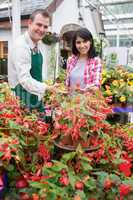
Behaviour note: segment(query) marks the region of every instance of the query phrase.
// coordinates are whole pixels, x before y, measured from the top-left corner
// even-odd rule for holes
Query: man
[[[24,105],[31,109],[37,109],[40,111],[44,111],[44,107],[43,105],[42,98],[46,90],[48,90],[53,91],[56,86],[57,85],[49,86],[44,83],[43,84],[43,79],[46,75],[46,70],[47,66],[46,59],[46,55],[44,52],[44,44],[42,44],[41,40],[44,36],[48,30],[48,28],[50,21],[50,17],[48,13],[42,9],[38,9],[32,13],[28,22],[28,31],[27,31],[16,40],[14,47],[11,54],[11,62],[9,63],[8,72],[8,78],[9,84],[13,91],[15,91],[15,94],[20,97],[20,99]]]

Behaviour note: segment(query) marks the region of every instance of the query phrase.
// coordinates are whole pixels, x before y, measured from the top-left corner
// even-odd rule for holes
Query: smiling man
[[[9,63],[8,70],[8,78],[9,84],[12,89],[15,93],[20,99],[22,103],[23,104],[27,107],[31,109],[37,109],[40,111],[44,111],[44,107],[43,105],[42,98],[46,90],[51,90],[52,92],[56,86],[57,85],[51,86],[49,86],[43,83],[44,76],[45,78],[46,76],[47,67],[46,58],[46,53],[44,50],[44,45],[41,40],[44,36],[48,30],[49,25],[50,21],[50,17],[48,13],[42,9],[37,9],[39,10],[34,11],[31,15],[28,22],[28,30],[22,35],[17,38],[11,53],[11,62]]]

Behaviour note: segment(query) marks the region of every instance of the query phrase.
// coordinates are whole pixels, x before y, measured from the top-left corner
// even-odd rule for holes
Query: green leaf
[[[10,166],[9,164],[7,170],[11,172],[12,171],[15,169],[15,166],[10,164]]]
[[[16,124],[14,121],[10,120],[9,119],[8,125],[9,123],[9,128],[14,129],[20,129],[20,125]]]
[[[52,162],[55,164],[50,168],[50,169],[56,172],[58,172],[62,170],[62,169],[66,169],[67,167],[67,165],[66,165],[61,162],[53,160]]]
[[[78,156],[79,158],[81,154],[82,157],[84,151],[80,143],[79,143],[76,149],[76,153]]]
[[[82,156],[81,158],[81,162],[82,161],[90,162],[91,161],[88,157],[84,156]]]
[[[108,163],[110,161],[104,160],[106,159],[102,159],[99,161],[101,162],[99,163],[104,165]]]
[[[93,126],[95,126],[96,122],[92,119],[90,119],[92,118],[88,119],[88,125]]]
[[[47,192],[46,200],[56,200],[57,198],[57,196],[55,192],[51,191],[48,193]]]
[[[41,189],[45,188],[45,184],[44,183],[34,182],[30,182],[30,184],[29,182],[30,186],[35,187],[33,188]]]
[[[96,190],[96,180],[94,178],[90,178],[85,182],[85,187],[86,185],[87,189],[93,191],[95,188]]]
[[[0,152],[0,156],[1,158],[4,154],[4,152]]]
[[[91,166],[88,162],[81,162],[82,167],[85,173],[87,170],[88,172],[92,170],[93,168]]]
[[[82,113],[89,116],[93,116],[93,114],[91,112],[83,110],[81,110],[81,114]]]
[[[54,184],[50,182],[48,182],[48,187],[51,187],[52,190],[50,190],[57,194],[61,196],[65,196],[66,195],[66,191],[62,189],[62,187],[56,185],[58,184]]]
[[[84,191],[77,190],[76,194],[79,195],[82,200],[86,200],[87,199],[85,194]]]
[[[97,178],[99,187],[103,187],[104,182],[107,177],[108,177],[108,173],[107,173],[103,171],[99,172],[101,171],[93,173],[98,176],[98,180]]]
[[[70,183],[73,189],[75,189],[75,184],[78,179],[78,177],[76,177],[75,173],[72,171],[68,171],[68,175]]]
[[[122,183],[121,182],[121,181],[120,177],[114,174],[110,174],[109,177],[112,181],[118,184]]]
[[[112,162],[112,163],[117,165],[123,162],[123,160],[121,159],[114,159]]]
[[[129,185],[133,186],[133,180],[126,180],[121,183]]]
[[[62,156],[61,161],[64,161],[62,162],[67,163],[67,161],[71,160],[76,156],[76,152],[70,152],[72,153],[67,153]]]
[[[55,177],[57,174],[58,173],[54,171],[50,168],[48,168],[44,166],[42,169],[42,174],[45,175],[50,175],[51,177]]]

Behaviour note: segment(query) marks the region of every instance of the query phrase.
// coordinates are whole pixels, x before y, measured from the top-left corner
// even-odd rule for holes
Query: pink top
[[[102,64],[101,59],[99,57],[96,57],[92,58],[88,59],[88,60],[85,66],[84,71],[84,81],[86,85],[86,87],[93,86],[100,87],[101,83]],[[67,63],[67,74],[66,85],[69,86],[70,86],[70,74],[73,68],[75,67],[78,60],[78,56],[72,55],[72,56],[68,58]]]

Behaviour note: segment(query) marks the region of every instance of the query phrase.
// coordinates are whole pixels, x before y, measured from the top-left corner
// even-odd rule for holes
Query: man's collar
[[[25,33],[25,36],[26,40],[30,47],[30,49],[34,49],[38,44],[39,43],[36,44],[33,42],[27,30]]]

